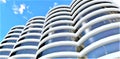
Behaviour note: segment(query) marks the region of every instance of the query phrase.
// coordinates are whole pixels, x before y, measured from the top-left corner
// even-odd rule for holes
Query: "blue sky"
[[[68,5],[73,1],[71,0],[0,0],[0,41],[3,40],[4,36],[7,34],[11,27],[15,26],[16,25],[25,25],[27,21],[31,18],[35,16],[45,16],[49,10],[55,6],[60,5]]]

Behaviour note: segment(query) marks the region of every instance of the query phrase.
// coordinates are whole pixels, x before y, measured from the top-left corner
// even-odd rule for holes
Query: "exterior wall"
[[[12,28],[11,29],[3,40],[0,45],[0,59],[8,59],[9,55],[17,41],[20,35],[23,30],[24,26],[20,25],[19,26],[15,26]]]
[[[10,58],[8,59],[31,59],[32,58],[33,59],[35,56],[37,49],[38,44],[40,40],[42,28],[44,23],[44,17],[39,16],[32,18],[31,18],[26,25],[23,32],[22,32],[20,37],[14,48],[14,51],[13,49],[10,55]]]

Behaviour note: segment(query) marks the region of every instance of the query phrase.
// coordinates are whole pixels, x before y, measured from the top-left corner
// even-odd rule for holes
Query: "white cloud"
[[[15,4],[14,3],[13,8],[14,14],[23,14],[24,11],[26,7],[25,4],[20,4],[20,6],[19,6]]]
[[[54,2],[54,7],[58,5],[58,3],[56,2]]]
[[[0,0],[0,2],[4,3],[8,2],[5,0]]]
[[[25,9],[25,5],[23,4],[21,4],[19,10],[20,14],[24,14],[23,13]]]

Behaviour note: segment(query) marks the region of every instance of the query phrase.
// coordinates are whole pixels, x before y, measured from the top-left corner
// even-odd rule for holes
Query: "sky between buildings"
[[[0,40],[1,42],[4,38],[4,37],[8,32],[11,28],[12,27],[18,25],[25,25],[27,21],[31,18],[35,16],[45,16],[50,9],[56,6],[61,5],[71,5],[69,4],[73,1],[71,0],[0,0]],[[120,0],[110,0],[113,1],[116,5],[120,6]]]

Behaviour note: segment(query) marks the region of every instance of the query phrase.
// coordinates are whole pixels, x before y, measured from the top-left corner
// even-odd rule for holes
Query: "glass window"
[[[87,55],[88,58],[97,58],[105,55],[119,51],[120,51],[119,46],[120,48],[120,40],[119,42],[115,42],[110,44],[108,44],[104,46],[98,47],[100,48],[95,49],[89,53]]]
[[[88,22],[95,19],[96,18],[102,16],[103,16],[111,13],[109,12],[104,12],[106,13],[101,13],[91,17],[88,19],[87,18],[87,22]],[[116,10],[116,12],[117,12],[117,11]],[[119,12],[118,11],[118,13],[119,13]]]
[[[16,47],[25,46],[29,46],[27,45],[32,46],[38,46],[39,43],[37,42],[25,42],[23,43],[22,43],[16,46]]]
[[[12,35],[5,37],[8,38],[14,38],[12,37],[18,38],[20,36],[18,35]]]
[[[32,35],[28,36],[27,36],[20,39],[19,42],[20,40],[29,39],[40,39],[40,36]]]
[[[44,26],[31,26],[24,29],[25,30],[26,30],[30,28],[42,28]]]
[[[18,29],[24,29],[24,27],[16,27],[11,30]]]
[[[55,30],[54,33],[51,34],[59,33],[70,32],[72,32],[72,30],[66,29],[58,29],[60,30]]]
[[[97,4],[107,3],[111,3],[112,2],[103,1],[105,2],[102,1],[100,2],[96,2],[92,4],[88,5],[80,10],[79,12],[80,12],[89,7]]]
[[[118,19],[110,19],[112,20],[108,20],[102,21],[93,25],[89,28],[88,28],[90,31],[95,29],[103,25],[110,24],[110,23],[119,22],[120,20]],[[84,30],[82,33],[82,35],[83,37],[86,33]]]
[[[1,46],[0,49],[7,48],[13,48],[13,45],[3,45],[5,46]]]
[[[22,35],[29,33],[41,33],[41,30],[32,30],[22,33]]]
[[[64,10],[60,9],[62,10],[57,10],[54,12],[48,15],[49,16],[55,13],[60,12],[72,12],[69,10]]]
[[[17,59],[35,59],[31,57],[17,57],[19,58],[14,58]]]
[[[68,46],[64,45],[62,46],[58,46],[50,48],[49,48],[45,50],[41,53],[42,56],[48,54],[56,52],[70,52],[74,51],[75,52],[76,51],[76,47],[74,46],[70,46],[66,45]]]
[[[60,19],[56,19],[51,21],[44,26],[46,26],[51,23],[56,21],[63,20],[72,20],[69,18],[58,18]]]
[[[53,27],[64,26],[70,26],[70,24],[66,23],[61,23],[63,24],[58,24],[51,26]]]
[[[8,34],[15,33],[21,33],[21,31],[13,31]]]
[[[35,20],[44,20],[44,18],[35,18],[31,20],[28,22]]]
[[[74,39],[72,37],[68,36],[61,36],[63,37],[58,37],[50,39],[44,43],[47,44],[54,42],[61,41],[72,41]]]
[[[9,40],[1,42],[3,43],[7,43],[11,42],[12,43],[16,43],[16,40]]]
[[[9,55],[10,51],[0,51],[0,55]]]
[[[119,34],[119,28],[115,28],[115,29],[108,30],[97,34],[92,37],[91,37],[83,43],[85,44],[83,45],[87,46],[93,43],[94,42],[100,40],[98,39],[103,39],[103,38],[111,36],[117,34]]]
[[[23,50],[19,50],[15,52],[14,51],[14,55],[19,54],[35,54],[37,50],[33,49],[21,49]]]
[[[51,58],[54,59],[78,59],[78,57],[58,57],[56,58]]]
[[[103,7],[97,7],[94,9],[88,11],[81,16],[83,17],[88,14],[94,11],[101,9],[105,7],[108,8],[116,8],[118,7],[110,6],[112,7],[107,6],[103,6]]]

